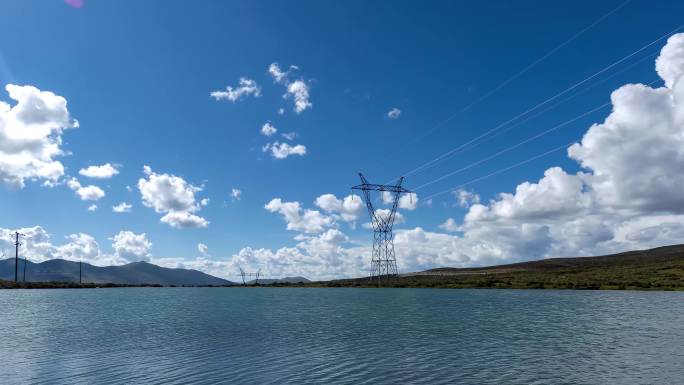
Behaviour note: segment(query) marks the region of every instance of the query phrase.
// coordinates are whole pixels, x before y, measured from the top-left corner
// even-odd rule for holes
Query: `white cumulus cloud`
[[[473,192],[462,189],[453,192],[459,206],[464,207],[462,208],[467,208],[473,205],[473,204],[480,203],[480,196]]]
[[[334,194],[324,194],[316,198],[315,205],[325,211],[326,213],[339,215],[339,218],[346,222],[350,222],[358,220],[365,210],[365,205],[360,196],[354,194],[346,196],[342,199],[338,199]]]
[[[290,132],[286,133],[283,133],[281,134],[283,138],[284,138],[291,141],[295,139],[297,137],[297,133],[295,132]]]
[[[396,108],[392,108],[387,114],[387,116],[391,119],[397,119],[399,118],[401,114],[401,110],[395,107]]]
[[[460,227],[456,221],[452,218],[448,218],[445,222],[438,226],[448,232],[456,232],[460,230]]]
[[[214,91],[209,94],[216,100],[227,100],[231,102],[235,102],[249,96],[259,97],[261,94],[261,87],[253,80],[242,77],[239,80],[239,85],[235,87],[227,86],[225,91]]]
[[[274,126],[269,122],[263,124],[260,130],[262,135],[269,137],[273,135],[278,131],[276,127]]]
[[[24,235],[23,239],[22,254],[33,262],[41,262],[51,259],[63,259],[71,261],[81,261],[98,266],[118,265],[141,260],[149,260],[152,243],[147,238],[145,234],[136,234],[130,231],[121,231],[112,237],[112,252],[107,253],[101,250],[99,244],[93,236],[85,233],[74,233],[65,237],[66,242],[58,245],[52,243],[51,235],[40,226],[15,229],[0,228],[0,250],[7,250],[13,246],[9,236],[17,230]]]
[[[152,171],[150,167],[145,166],[144,171],[148,178],[140,178],[138,182],[138,188],[141,194],[143,204],[148,207],[152,208],[158,213],[166,213],[160,220],[175,228],[206,227],[210,222],[194,213],[200,210],[200,204],[197,202],[195,194],[203,190],[187,182],[182,178],[168,174],[158,174]]]
[[[284,159],[292,155],[297,155],[302,156],[306,155],[307,151],[306,146],[299,144],[293,146],[287,143],[281,142],[275,142],[271,143],[268,143],[262,147],[262,152],[269,152],[273,158],[278,159]]]
[[[79,196],[81,200],[99,200],[105,196],[105,192],[100,188],[94,185],[82,186],[76,178],[72,178],[67,181],[67,186],[72,190]]]
[[[294,101],[294,111],[298,114],[314,106],[310,100],[310,88],[308,84],[302,80],[297,80],[287,85],[287,91],[284,95],[285,98],[292,98]]]
[[[132,205],[126,202],[122,202],[112,207],[113,212],[118,213],[124,213],[131,212],[132,208]]]
[[[412,211],[418,207],[418,203],[419,199],[417,193],[403,193],[399,198],[397,206],[398,208],[407,210]],[[382,191],[380,195],[381,200],[385,204],[393,204],[394,200],[394,193],[386,191]]]
[[[112,246],[116,256],[128,261],[149,261],[152,244],[147,237],[145,233],[137,234],[131,231],[123,230],[110,239],[113,241]]]
[[[307,233],[315,233],[323,231],[326,227],[331,225],[333,221],[332,218],[323,214],[319,210],[302,209],[300,202],[284,202],[279,198],[275,198],[265,205],[265,209],[272,212],[281,214],[286,221],[288,230],[299,231]]]
[[[242,196],[242,192],[240,189],[236,188],[232,188],[231,191],[231,195],[230,193],[231,198],[235,201],[237,201],[241,200]]]
[[[32,86],[23,86],[8,84],[5,88],[10,98],[17,103],[13,106],[0,100],[0,182],[11,188],[23,188],[27,179],[41,181],[49,185],[55,185],[64,174],[64,166],[56,158],[65,154],[62,148],[62,134],[66,129],[78,127],[78,122],[71,118],[67,108],[67,102],[65,98],[48,91],[42,91]]]
[[[105,179],[111,178],[115,175],[119,174],[119,170],[113,165],[109,163],[99,166],[91,166],[79,170],[79,174],[90,178]]]
[[[292,99],[294,103],[294,111],[298,114],[314,106],[310,100],[310,86],[304,79],[290,80],[292,71],[300,69],[296,66],[292,64],[287,71],[283,71],[280,67],[279,64],[274,62],[269,65],[268,71],[271,75],[276,83],[284,85],[286,90],[285,94],[283,94],[283,98],[288,99]],[[278,113],[281,115],[285,112],[281,108]]]

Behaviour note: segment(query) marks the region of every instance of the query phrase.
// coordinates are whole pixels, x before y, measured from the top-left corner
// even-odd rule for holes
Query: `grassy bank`
[[[642,251],[636,251],[606,256],[550,259],[528,262],[479,268],[443,268],[408,274],[382,281],[382,287],[431,288],[504,288],[527,289],[654,290],[684,290],[684,246],[678,245]],[[291,284],[282,284],[277,286],[320,287],[377,287],[378,283],[367,278],[359,278],[317,282],[297,285]]]

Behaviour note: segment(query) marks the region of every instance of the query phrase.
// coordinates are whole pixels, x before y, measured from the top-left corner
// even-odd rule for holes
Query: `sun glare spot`
[[[70,6],[74,8],[82,8],[84,5],[84,0],[64,0],[65,3]]]

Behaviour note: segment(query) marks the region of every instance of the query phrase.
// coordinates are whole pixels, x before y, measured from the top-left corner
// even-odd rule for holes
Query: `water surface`
[[[137,288],[129,289],[37,290],[0,290],[0,382],[4,384],[209,384],[226,383],[249,384],[400,384],[684,384],[684,292],[656,292],[517,290],[218,288]]]

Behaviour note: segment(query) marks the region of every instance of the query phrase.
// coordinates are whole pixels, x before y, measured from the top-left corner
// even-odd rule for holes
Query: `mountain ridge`
[[[133,285],[192,286],[215,285],[232,285],[236,283],[204,273],[198,270],[177,268],[167,268],[141,261],[118,266],[99,266],[83,263],[83,283]],[[70,282],[79,283],[79,262],[69,261],[62,259],[53,259],[37,263],[29,261],[27,265],[27,282]],[[14,273],[15,265],[14,258],[0,260],[0,280],[14,281]],[[24,260],[20,258],[18,269],[20,282],[23,277]]]

